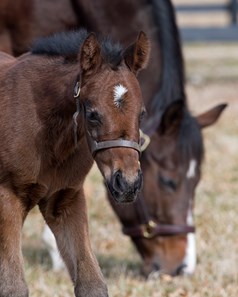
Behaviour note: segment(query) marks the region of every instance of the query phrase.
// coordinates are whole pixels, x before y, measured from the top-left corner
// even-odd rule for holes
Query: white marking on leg
[[[195,235],[194,233],[191,233],[187,234],[187,244],[186,253],[184,258],[183,263],[185,266],[183,269],[183,273],[189,275],[193,274],[195,270],[196,266],[197,259],[196,258],[196,246]],[[190,207],[188,212],[187,219],[187,224],[191,226],[192,224],[193,226],[193,219],[192,208]]]
[[[196,171],[197,161],[193,159],[191,161],[190,159],[189,167],[186,175],[188,179],[189,178],[194,178],[196,174]]]
[[[43,231],[42,238],[46,245],[48,251],[51,257],[52,263],[52,268],[54,271],[58,271],[62,270],[65,266],[65,265],[59,253],[54,235],[50,229],[46,224],[45,227]]]
[[[120,107],[123,100],[123,96],[128,92],[127,88],[120,84],[114,87],[114,105],[115,103],[116,107]]]

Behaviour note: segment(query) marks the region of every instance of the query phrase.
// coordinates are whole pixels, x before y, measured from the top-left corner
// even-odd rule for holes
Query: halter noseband
[[[100,142],[94,141],[96,140],[91,141],[91,152],[94,158],[94,155],[95,157],[97,151],[109,148],[121,147],[125,147],[134,149],[134,150],[138,151],[139,155],[141,153],[141,149],[139,144],[136,142],[123,139],[119,139],[117,140],[102,141]]]
[[[159,236],[169,236],[193,233],[195,232],[195,226],[183,225],[161,224],[155,222],[155,221],[151,219],[145,224],[138,225],[131,227],[129,227],[123,226],[122,231],[124,234],[129,236],[133,238],[141,238],[150,239]]]
[[[111,140],[98,142],[92,138],[89,132],[88,133],[89,143],[91,152],[93,157],[95,157],[95,156],[98,151],[110,148],[122,147],[131,148],[137,151],[140,155],[141,151],[141,147],[140,146],[137,142],[123,139]],[[74,97],[76,100],[76,105],[77,109],[74,115],[73,114],[74,126],[74,134],[75,144],[77,144],[77,118],[79,114],[80,110],[80,84],[78,80],[74,88]]]

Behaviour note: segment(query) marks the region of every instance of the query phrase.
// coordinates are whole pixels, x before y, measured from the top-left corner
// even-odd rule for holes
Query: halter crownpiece
[[[80,93],[81,89],[80,87],[80,83],[81,82],[77,81],[74,88],[74,98],[79,98]]]
[[[80,92],[81,90],[79,81],[77,81],[74,88],[74,97],[76,100],[76,111],[73,116],[74,128],[74,137],[75,147],[77,144],[77,132],[78,126],[77,119],[80,112]]]

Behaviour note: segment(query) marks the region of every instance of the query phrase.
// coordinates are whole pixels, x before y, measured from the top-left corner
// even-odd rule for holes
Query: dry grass
[[[198,260],[197,270],[192,278],[180,277],[172,279],[168,277],[160,279],[145,281],[140,277],[140,260],[129,240],[121,234],[119,224],[106,201],[104,189],[101,182],[101,178],[95,167],[88,178],[86,187],[87,191],[90,222],[91,241],[107,281],[111,297],[238,297],[238,238],[237,234],[238,226],[238,134],[238,76],[233,74],[238,72],[238,45],[232,45],[224,46],[220,45],[205,47],[201,45],[190,45],[185,47],[188,76],[188,83],[187,92],[189,96],[191,109],[197,114],[221,102],[228,102],[229,106],[220,120],[214,127],[208,128],[204,131],[206,154],[203,170],[203,178],[197,190],[196,201],[197,246]],[[36,209],[30,215],[25,223],[23,236],[24,242],[24,252],[26,275],[32,297],[66,297],[73,296],[72,285],[66,272],[54,273],[50,270],[50,262],[49,257],[40,238],[43,223]]]

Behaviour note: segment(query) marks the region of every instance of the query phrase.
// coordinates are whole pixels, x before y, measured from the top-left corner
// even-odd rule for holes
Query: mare
[[[135,202],[126,208],[115,203],[109,193],[108,198],[122,225],[123,232],[131,238],[143,260],[143,272],[146,276],[155,271],[173,275],[182,274],[190,274],[194,272],[196,263],[196,257],[193,215],[195,190],[199,181],[204,150],[201,129],[213,124],[219,117],[226,105],[222,104],[214,107],[197,117],[192,116],[189,110],[186,96],[183,59],[179,35],[173,6],[170,0],[117,0],[113,1],[103,0],[98,1],[88,0],[78,0],[77,5],[80,16],[85,15],[86,25],[89,29],[107,33],[114,39],[118,38],[121,42],[128,43],[130,39],[134,37],[138,28],[144,30],[150,38],[152,45],[152,54],[147,69],[140,76],[142,91],[148,115],[141,127],[143,133],[142,138],[148,146],[142,154],[141,163],[144,179],[143,191]]]
[[[73,9],[73,4],[74,0],[60,0],[56,1],[40,0],[0,0],[0,50],[16,56],[20,55],[30,50],[30,47],[34,39],[44,36],[48,36],[54,33],[78,28],[79,26],[78,19]]]
[[[214,123],[218,118],[226,105],[217,106],[197,117],[193,117],[189,111],[185,91],[185,86],[183,59],[178,31],[174,12],[171,0],[97,0],[58,0],[54,8],[47,0],[27,0],[32,2],[32,10],[28,17],[28,24],[31,29],[30,39],[22,35],[20,48],[12,37],[13,48],[15,53],[25,51],[34,37],[47,34],[81,24],[91,30],[108,34],[115,40],[119,40],[125,45],[131,42],[136,36],[138,30],[144,30],[151,41],[152,53],[147,69],[138,76],[141,86],[143,97],[147,111],[147,116],[142,124],[142,131],[150,137],[142,136],[151,142],[142,154],[141,161],[144,173],[144,191],[136,203],[129,205],[126,210],[115,204],[109,196],[109,200],[122,223],[124,232],[129,235],[142,257],[144,263],[143,270],[147,276],[153,271],[157,270],[174,275],[180,273],[194,273],[196,258],[193,215],[193,210],[195,190],[200,178],[200,169],[203,158],[203,147],[201,129]],[[162,226],[166,227],[167,231],[161,231]]]
[[[6,53],[1,53],[0,84],[1,105],[0,112],[1,125],[0,132],[0,260],[0,297],[28,297],[28,290],[24,278],[21,250],[21,231],[22,225],[30,209],[38,205],[43,217],[55,236],[59,250],[69,271],[74,287],[75,296],[104,297],[108,296],[107,289],[97,262],[90,245],[83,185],[86,176],[95,160],[115,200],[122,203],[130,202],[134,200],[141,188],[142,176],[139,161],[139,125],[144,109],[140,88],[136,75],[147,64],[150,47],[149,41],[142,31],[133,45],[124,50],[116,44],[111,43],[108,39],[100,39],[93,33],[89,34],[85,29],[81,31],[58,35],[37,41],[30,52],[16,59]]]

